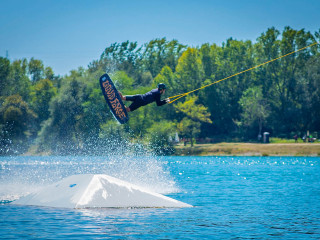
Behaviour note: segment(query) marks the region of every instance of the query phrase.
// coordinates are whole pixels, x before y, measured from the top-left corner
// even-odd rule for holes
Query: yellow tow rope
[[[218,80],[214,82],[203,86],[197,89],[184,93],[170,97],[170,102],[168,103],[172,103],[183,97],[187,96],[189,94],[199,90],[203,89],[212,85],[228,79],[241,74],[249,71],[267,64],[272,62],[290,55],[294,53],[298,52],[315,45],[319,43],[317,42],[297,50],[286,54],[276,58],[263,63],[255,66],[253,67],[237,73],[222,79]]]

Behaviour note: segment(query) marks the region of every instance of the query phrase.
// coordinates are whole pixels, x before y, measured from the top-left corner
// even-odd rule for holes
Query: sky
[[[139,46],[154,39],[166,37],[168,41],[175,39],[182,44],[195,47],[207,43],[220,45],[231,37],[238,40],[249,40],[254,41],[271,26],[282,31],[286,25],[296,30],[304,29],[313,33],[320,30],[320,0],[157,0],[56,0],[0,0],[0,57],[7,57],[12,61],[24,58],[33,58],[42,60],[45,66],[50,66],[56,75],[62,76],[81,66],[85,68],[94,60],[98,60],[105,48],[116,42],[120,43],[125,41],[138,42]]]

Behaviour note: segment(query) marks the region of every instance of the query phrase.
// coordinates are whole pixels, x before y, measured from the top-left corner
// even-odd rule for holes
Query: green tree
[[[172,141],[170,141],[170,137],[172,138],[174,135],[176,131],[175,123],[174,123],[170,121],[163,120],[159,122],[153,122],[152,126],[147,130],[146,139],[148,139],[149,147],[158,155],[167,155],[172,154],[174,150]]]
[[[154,78],[152,86],[153,88],[157,88],[158,84],[162,83],[166,84],[167,88],[165,94],[162,98],[166,98],[170,96],[172,96],[176,94],[176,89],[175,76],[170,67],[166,66],[164,67],[163,67],[160,73]],[[176,118],[176,112],[173,106],[173,104],[167,104],[161,107],[153,106],[154,112],[157,112],[157,116],[152,116],[157,118],[156,122],[157,121],[161,121],[161,119],[166,119],[171,121]]]
[[[45,123],[41,131],[39,140],[42,149],[51,149],[57,153],[69,154],[82,150],[82,131],[80,122],[83,114],[83,103],[87,100],[86,91],[86,85],[77,79],[81,73],[73,72],[70,77],[71,79],[65,83],[58,95],[53,99],[50,105],[50,118]]]
[[[173,72],[170,67],[166,66],[164,66],[161,70],[159,74],[154,78],[152,86],[155,88],[156,88],[159,83],[163,83],[167,85],[168,88],[174,89],[175,87],[175,77]]]
[[[38,119],[39,123],[43,122],[43,121],[48,119],[50,115],[49,109],[49,105],[52,98],[57,94],[57,90],[53,85],[52,81],[51,81],[47,79],[42,79],[37,82],[33,87],[33,91],[31,93],[32,98],[31,103],[32,101],[32,107],[37,115],[38,115]]]
[[[141,86],[151,86],[152,82],[153,82],[153,78],[151,73],[148,71],[144,71],[146,72],[142,72],[140,77],[140,81],[139,81]]]
[[[10,71],[10,61],[6,58],[0,57],[0,96],[6,96],[6,93],[10,83],[8,82],[8,78]]]
[[[153,106],[153,104],[150,104],[150,105],[142,107],[129,114],[130,119],[126,127],[128,127],[127,131],[128,130],[132,131],[134,136],[138,138],[143,138],[147,132],[147,129],[150,128],[155,120],[155,117],[159,117],[158,113],[154,114],[158,111],[156,110],[152,110],[152,109],[157,106]]]
[[[274,131],[280,134],[287,134],[298,129],[299,123],[299,118],[295,116],[300,115],[301,110],[298,102],[299,94],[301,87],[299,82],[297,72],[301,74],[304,70],[307,62],[312,55],[312,49],[309,48],[302,51],[280,59],[270,64],[264,66],[258,70],[258,76],[263,87],[263,92],[265,96],[269,101],[270,107],[273,113],[271,116],[270,121]],[[261,62],[275,58],[309,45],[314,39],[310,32],[306,32],[303,30],[298,31],[294,30],[289,27],[285,27],[280,39],[280,32],[273,28],[269,29],[258,38],[257,49],[259,56],[259,60]]]
[[[129,77],[125,71],[117,71],[111,76],[113,81],[116,86],[118,90],[123,90],[125,89],[132,90],[133,85],[134,81],[133,78]]]
[[[205,75],[206,80],[207,79],[214,78],[215,75],[218,69],[219,59],[220,54],[221,56],[221,47],[219,47],[215,44],[211,45],[211,47],[208,43],[206,44],[201,45],[200,49],[199,49]]]
[[[264,123],[268,117],[270,113],[267,102],[264,98],[263,95],[261,87],[251,87],[253,88],[248,88],[243,94],[243,95],[239,101],[239,103],[242,108],[242,112],[241,116],[242,118],[241,125],[248,127],[251,127],[257,123],[258,123],[258,127],[259,129],[258,134],[262,136],[262,128]]]
[[[299,119],[298,131],[305,132],[308,130],[313,131],[320,131],[320,107],[319,109],[320,103],[320,71],[319,73],[320,65],[320,54],[318,53],[317,55],[312,57],[307,63],[305,68],[306,72],[304,71],[298,73],[299,79],[299,95],[298,103],[301,108],[301,113],[295,117]]]
[[[207,112],[207,108],[201,104],[196,104],[196,102],[198,98],[195,96],[193,97],[187,97],[186,101],[183,103],[179,102],[175,107],[177,111],[183,113],[185,117],[179,122],[177,126],[179,131],[182,136],[187,137],[191,139],[191,146],[193,146],[193,138],[195,138],[200,132],[201,123],[212,123],[209,112]]]
[[[245,90],[253,84],[254,78],[254,72],[249,72],[231,78],[227,80],[211,86],[199,92],[199,98],[201,103],[208,107],[209,111],[215,122],[214,126],[208,130],[206,130],[207,136],[218,135],[229,136],[234,134],[236,128],[235,121],[236,119],[240,119],[240,112],[241,110],[238,102]],[[202,64],[207,68],[207,77],[203,84],[206,85],[233,75],[244,70],[254,66],[253,47],[251,41],[239,41],[231,39],[228,39],[226,43],[223,43],[222,47],[217,47],[216,45],[212,45],[209,53],[207,47],[203,47],[206,51],[202,50],[202,55],[206,56],[205,64]],[[211,60],[208,60],[209,56]],[[211,72],[211,76],[208,75]]]
[[[152,40],[139,48],[136,42],[132,43],[128,41],[121,43],[114,43],[105,49],[99,61],[94,61],[89,64],[89,71],[92,72],[102,69],[110,73],[115,71],[115,69],[119,71],[125,71],[129,77],[133,78],[135,87],[151,85],[153,78],[158,75],[161,70],[164,66],[169,66],[174,72],[179,58],[185,49],[186,45],[179,44],[177,40],[167,41],[165,38]]]
[[[30,89],[31,83],[27,75],[27,69],[28,63],[26,59],[21,59],[23,60],[17,60],[12,62],[10,66],[10,73],[8,77],[8,83],[10,87],[8,88],[6,92],[6,96],[15,95],[17,94],[21,96],[24,101],[29,101],[30,95]]]
[[[156,77],[164,66],[169,66],[173,71],[178,63],[178,59],[182,53],[185,49],[185,45],[179,44],[177,40],[173,40],[169,42],[164,38],[160,39],[156,39],[152,40],[144,46],[144,51],[142,54],[144,68],[151,73],[152,77]]]
[[[44,73],[45,79],[47,79],[51,81],[53,81],[55,78],[54,72],[51,67],[47,67],[44,69]]]
[[[124,71],[131,77],[138,77],[140,70],[138,65],[137,67],[137,62],[140,56],[141,48],[136,48],[138,47],[137,42],[131,42],[127,41],[120,43],[114,43],[110,46],[105,49],[101,56],[99,63],[94,62],[91,66],[92,69],[97,69],[97,64],[101,66],[99,68],[105,69],[109,72],[113,72],[116,69],[120,71]]]
[[[31,78],[32,82],[36,82],[40,80],[41,79],[43,79],[44,75],[44,66],[42,61],[37,59],[31,58],[28,65],[28,72],[31,76]]]
[[[200,87],[204,79],[204,73],[202,63],[197,49],[195,48],[188,48],[182,55],[179,59],[178,64],[176,68],[176,76],[177,90],[183,92],[187,92],[189,91]]]
[[[23,101],[21,96],[17,95],[13,95],[6,98],[4,102],[0,108],[0,118],[1,134],[0,134],[2,138],[0,142],[1,143],[0,150],[0,154],[6,154],[15,152],[20,153],[27,149],[29,145],[27,140],[29,136],[34,134],[33,123],[37,116],[29,107],[27,103]]]
[[[82,103],[82,113],[77,123],[77,127],[79,130],[78,136],[83,147],[88,153],[97,151],[96,147],[103,124],[108,120],[112,118],[111,114],[105,101],[100,88],[92,88],[92,86],[87,86],[88,90],[87,91],[89,94],[88,98]]]

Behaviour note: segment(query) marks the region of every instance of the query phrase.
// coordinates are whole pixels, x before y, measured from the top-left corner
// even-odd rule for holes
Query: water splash
[[[132,183],[162,194],[166,194],[180,191],[170,173],[168,167],[162,159],[154,155],[147,147],[140,143],[133,143],[127,142],[124,144],[113,142],[113,144],[107,144],[104,150],[106,156],[28,156],[0,157],[0,202],[11,201],[49,185],[71,175],[80,174],[106,174]]]

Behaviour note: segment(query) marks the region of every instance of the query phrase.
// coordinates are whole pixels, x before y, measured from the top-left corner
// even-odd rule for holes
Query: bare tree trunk
[[[191,143],[191,147],[193,147],[193,135],[191,133],[191,138],[190,139]]]

